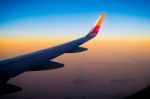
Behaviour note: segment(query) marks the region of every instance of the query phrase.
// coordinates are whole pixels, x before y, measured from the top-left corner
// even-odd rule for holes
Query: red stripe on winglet
[[[98,33],[100,26],[95,26],[92,32],[92,33],[96,34],[94,33]]]

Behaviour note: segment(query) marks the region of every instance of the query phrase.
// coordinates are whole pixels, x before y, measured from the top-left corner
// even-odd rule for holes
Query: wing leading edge
[[[71,41],[63,44],[48,48],[37,51],[23,55],[21,55],[16,57],[3,60],[0,61],[0,84],[3,83],[4,83],[9,80],[9,79],[22,73],[26,71],[34,70],[35,69],[40,68],[40,66],[42,66],[47,63],[51,60],[65,53],[72,52],[81,52],[87,50],[86,48],[79,48],[80,45],[88,41],[97,35],[100,28],[105,15],[103,14],[101,14],[93,27],[89,33],[85,36],[76,40]],[[51,64],[51,68],[53,68],[52,66]],[[55,69],[55,65],[53,65],[54,67]]]

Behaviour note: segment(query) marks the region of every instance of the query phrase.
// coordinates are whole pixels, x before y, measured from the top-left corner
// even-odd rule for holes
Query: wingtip
[[[101,13],[93,27],[91,31],[90,30],[90,34],[95,35],[98,33],[103,21],[103,20],[105,16],[105,14],[103,13]]]
[[[100,15],[98,20],[98,24],[97,25],[101,26],[104,18],[105,16],[105,14],[103,13],[101,14]]]
[[[93,28],[92,34],[93,33],[98,33],[103,21],[105,14],[104,13],[100,14],[100,15]]]

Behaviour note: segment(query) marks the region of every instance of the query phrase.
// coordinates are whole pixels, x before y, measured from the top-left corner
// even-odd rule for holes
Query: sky
[[[0,3],[0,35],[1,39],[6,38],[33,38],[60,37],[58,38],[64,37],[69,38],[74,37],[83,36],[88,33],[98,17],[100,13],[105,13],[106,15],[101,32],[101,37],[104,38],[146,38],[150,39],[150,9],[149,5],[150,1],[148,0],[93,0],[1,0]]]
[[[93,44],[100,44],[100,42],[104,42],[109,45],[114,45],[118,42],[123,42],[118,40],[131,40],[123,45],[127,45],[130,43],[141,44],[142,47],[150,43],[150,10],[149,4],[150,2],[149,0],[91,0],[0,0],[0,47],[1,49],[0,54],[0,58],[10,57],[37,50],[44,48],[50,47],[56,45],[81,37],[87,34],[90,30],[97,19],[101,13],[105,13],[105,17],[101,28],[99,34],[96,39],[93,40],[95,41],[92,45],[96,47],[97,46]],[[110,40],[108,41],[103,41],[101,40]]]

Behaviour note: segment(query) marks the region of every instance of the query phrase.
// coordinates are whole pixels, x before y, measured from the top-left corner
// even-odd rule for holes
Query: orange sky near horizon
[[[101,38],[97,37],[99,38],[95,38],[81,46],[88,48],[90,50],[86,51],[87,55],[87,57],[93,57],[96,55],[103,56],[103,58],[112,60],[110,59],[116,60],[123,56],[129,59],[130,61],[130,58],[134,58],[138,57],[144,60],[148,60],[150,57],[150,51],[149,53],[150,47],[150,39],[117,39],[111,38],[113,39],[107,38]],[[53,39],[55,38],[36,39],[31,38],[25,39],[5,38],[7,39],[2,38],[4,39],[0,39],[0,49],[1,47],[0,54],[0,59],[12,57],[19,55],[28,53],[34,51],[50,47],[60,44],[70,41],[74,39],[64,38],[59,38]],[[85,53],[84,51],[83,53]],[[117,56],[119,57],[116,57]]]

